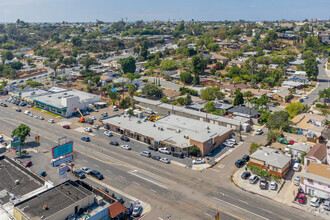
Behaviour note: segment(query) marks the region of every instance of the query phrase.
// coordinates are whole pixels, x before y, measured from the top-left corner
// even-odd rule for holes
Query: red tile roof
[[[127,209],[124,205],[117,201],[118,202],[116,202],[109,206],[109,216],[112,218],[114,218],[123,212]]]

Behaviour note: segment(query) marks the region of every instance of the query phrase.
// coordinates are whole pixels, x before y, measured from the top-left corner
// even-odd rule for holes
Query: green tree
[[[72,36],[71,41],[73,45],[73,46],[77,46],[78,47],[82,45],[82,41],[80,37],[73,37]]]
[[[190,105],[192,103],[192,99],[190,94],[186,94],[188,95],[186,96],[184,101],[184,105]]]
[[[311,58],[315,58],[315,57],[314,53],[310,50],[305,50],[307,51],[304,51],[302,55],[302,59],[307,60],[305,59]]]
[[[141,78],[141,76],[142,75],[138,74],[127,73],[125,77],[129,79],[132,85],[133,80]]]
[[[250,154],[254,153],[258,148],[262,146],[261,144],[258,144],[254,142],[252,143],[251,143],[249,151]]]
[[[15,128],[12,132],[11,137],[13,137],[17,136],[21,141],[21,143],[24,143],[27,136],[30,136],[30,131],[31,131],[30,127],[29,127],[26,125],[22,123],[18,126],[20,127]]]
[[[2,63],[4,64],[6,60],[12,60],[14,57],[13,53],[11,52],[13,51],[3,51],[1,54]]]
[[[330,88],[325,88],[327,89],[320,90],[318,94],[319,95],[319,99],[323,98],[324,107],[325,105],[326,107],[327,99],[330,99]]]
[[[160,98],[163,96],[163,92],[162,89],[157,86],[158,85],[152,84],[149,84],[145,85],[142,89],[142,94],[147,95],[145,96],[156,97]]]
[[[283,133],[282,130],[283,129],[272,129],[274,130],[270,130],[267,134],[267,141],[271,142],[275,141],[280,137],[281,137]]]
[[[233,101],[234,106],[238,106],[244,104],[244,100],[243,95],[241,92],[237,92],[235,98],[234,99],[234,103]]]
[[[176,63],[172,60],[164,60],[162,61],[160,66],[162,70],[167,71],[176,70],[178,67]]]
[[[194,145],[190,147],[189,146],[188,151],[189,155],[194,156],[196,157],[200,155],[200,149],[195,145]]]
[[[306,73],[309,78],[314,78],[316,79],[318,75],[319,70],[318,69],[317,62],[315,58],[309,58],[304,61],[304,62]]]
[[[119,107],[123,109],[129,108],[129,107],[131,103],[131,98],[129,97],[124,98],[119,104]]]
[[[270,115],[267,125],[267,128],[271,130],[279,130],[288,131],[289,129],[290,123],[289,119],[290,115],[288,112],[284,111],[277,111]]]
[[[135,73],[136,69],[136,63],[135,59],[131,56],[129,57],[120,59],[119,62],[121,65],[122,71],[125,73],[123,74],[131,73]]]
[[[204,100],[211,101],[216,99],[220,100],[224,98],[224,95],[221,91],[220,93],[220,88],[218,87],[208,87],[202,90],[201,91],[200,98]]]
[[[180,80],[185,83],[189,84],[192,83],[193,79],[193,75],[192,77],[191,73],[187,72],[181,72],[180,75]]]
[[[86,57],[81,59],[80,62],[83,66],[84,65],[86,71],[89,71],[90,66],[93,65],[97,64],[96,60],[94,59],[96,58],[90,57],[90,56],[88,53]]]
[[[248,91],[243,94],[243,95],[247,100],[247,101],[249,104],[251,100],[254,95],[253,94],[251,91]]]
[[[133,111],[134,109],[134,98],[133,98],[136,91],[136,89],[134,85],[135,84],[129,84],[128,87],[128,94],[130,95],[132,104],[131,104]]]
[[[285,107],[285,110],[290,114],[290,118],[296,117],[295,116],[308,111],[309,109],[310,108],[306,105],[304,105],[300,102],[293,102],[295,103],[290,103],[289,105]]]
[[[204,110],[207,112],[214,112],[216,110],[215,103],[212,101],[210,101],[206,103],[204,107]]]

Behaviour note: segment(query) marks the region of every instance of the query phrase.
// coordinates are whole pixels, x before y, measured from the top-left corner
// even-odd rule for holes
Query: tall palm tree
[[[134,93],[136,92],[136,88],[135,88],[134,84],[129,84],[128,89],[128,94],[130,95],[132,104],[132,108],[134,111],[134,101],[133,96],[134,98]]]
[[[330,88],[325,88],[327,89],[320,90],[318,94],[319,95],[319,99],[323,98],[323,103],[325,107],[327,103],[327,99],[330,99]]]

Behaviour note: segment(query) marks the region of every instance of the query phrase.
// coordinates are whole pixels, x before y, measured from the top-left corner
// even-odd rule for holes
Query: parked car
[[[90,168],[86,167],[83,167],[82,166],[81,171],[87,174],[90,174],[91,171]]]
[[[196,158],[198,159],[194,159],[192,162],[192,164],[205,164],[205,160],[202,158]]]
[[[83,131],[88,132],[92,132],[92,129],[89,127],[87,127],[83,129],[85,130]]]
[[[51,123],[55,123],[54,119],[49,119],[48,122]]]
[[[169,150],[165,147],[161,148],[159,148],[159,152],[162,153],[167,154],[171,154],[171,151]]]
[[[132,216],[135,217],[139,217],[141,215],[142,211],[142,206],[139,204],[137,204],[133,209]]]
[[[223,145],[227,146],[228,147],[233,147],[235,144],[231,142],[226,141],[222,143],[224,144]]]
[[[294,185],[298,186],[300,183],[301,176],[300,178],[300,176],[296,176],[293,182],[294,184]]]
[[[75,170],[73,173],[75,177],[79,178],[80,179],[84,179],[85,177],[85,175],[82,170]]]
[[[41,177],[45,177],[46,175],[46,171],[42,171],[38,173],[38,176]]]
[[[70,126],[68,125],[64,125],[63,128],[68,129],[70,129]]]
[[[158,161],[162,158],[161,157],[156,155],[153,155],[151,158]]]
[[[291,146],[289,145],[287,145],[284,151],[286,152],[290,152],[291,150]]]
[[[170,162],[171,161],[167,158],[162,158],[158,161],[160,161],[164,163],[169,164]]]
[[[90,140],[91,139],[87,136],[85,136],[80,139],[86,142],[89,142]]]
[[[298,202],[301,204],[305,204],[306,202],[306,197],[304,193],[299,193],[298,196]]]
[[[108,136],[109,137],[113,136],[113,134],[111,132],[107,130],[108,131],[104,131],[104,135]]]
[[[123,135],[123,137],[122,135],[120,139],[123,141],[128,142],[129,142],[129,138]]]
[[[96,117],[95,116],[91,116],[90,119],[95,120],[96,120]]]
[[[277,190],[277,183],[273,181],[271,181],[270,184],[270,189],[273,190]]]
[[[28,110],[27,110],[23,113],[27,115],[31,112]]]
[[[226,141],[230,143],[237,144],[236,140],[234,139],[227,139]]]
[[[24,168],[25,167],[29,167],[32,166],[32,161],[27,161],[23,163]]]
[[[250,159],[249,155],[245,155],[241,158],[246,162],[248,162]]]
[[[250,172],[243,172],[243,174],[241,176],[242,179],[248,179],[250,176],[251,175]]]
[[[90,173],[91,176],[99,180],[100,180],[104,179],[103,175],[99,172],[95,170],[92,170]]]
[[[299,172],[301,169],[301,165],[299,163],[295,163],[293,167],[293,170],[297,172]]]
[[[252,175],[249,179],[249,183],[251,184],[255,184],[258,180],[259,179],[257,175]]]
[[[100,127],[100,125],[95,125],[94,124],[93,129],[98,130]]]
[[[238,168],[240,168],[245,165],[245,160],[241,159],[240,159],[235,162],[235,166]]]
[[[150,145],[149,144],[148,149],[155,151],[158,151],[158,148],[154,146]]]
[[[118,111],[118,107],[117,106],[113,106],[113,111]]]
[[[42,116],[38,116],[38,119],[43,120],[44,120],[44,117]]]
[[[151,157],[151,153],[148,151],[143,151],[139,154],[142,156],[149,157]]]
[[[184,158],[184,153],[182,152],[174,152],[171,154],[175,157],[182,158]]]
[[[261,129],[257,129],[254,133],[255,135],[259,135],[263,134],[263,130]]]
[[[262,178],[261,180],[260,178],[259,185],[260,189],[265,190],[268,188],[268,181],[267,183],[266,179]]]
[[[321,199],[317,197],[313,197],[310,202],[310,205],[313,207],[319,207],[321,202]]]
[[[21,109],[20,108],[16,108],[17,113],[18,112],[21,112]]]
[[[330,200],[328,197],[328,199],[324,201],[323,208],[324,209],[328,211],[330,211]]]
[[[110,144],[111,145],[118,146],[120,144],[118,142],[114,141],[110,141],[109,145]]]
[[[127,150],[131,150],[131,147],[128,145],[123,145],[120,147]]]

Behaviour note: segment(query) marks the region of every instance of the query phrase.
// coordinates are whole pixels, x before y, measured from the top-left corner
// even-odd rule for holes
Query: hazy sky
[[[84,21],[86,22],[99,20],[106,21],[117,21],[123,18],[129,21],[144,20],[143,21],[176,19],[177,20],[189,20],[193,19],[202,21],[209,20],[237,20],[241,19],[248,20],[279,20],[284,19],[293,20],[309,18],[329,19],[330,11],[330,0],[0,0],[0,22],[15,22],[18,18],[28,22],[39,22]]]

